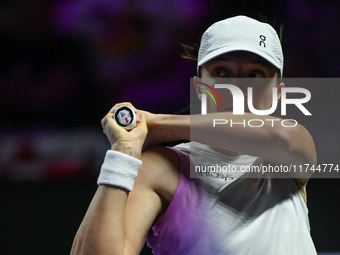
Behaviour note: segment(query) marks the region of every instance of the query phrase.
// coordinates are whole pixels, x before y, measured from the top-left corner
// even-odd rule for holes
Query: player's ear
[[[200,81],[201,79],[199,77],[195,76],[193,77],[193,81],[195,88],[197,94],[199,99],[201,100],[201,96],[203,93],[201,92],[203,92],[200,88],[201,86]]]
[[[281,97],[281,89],[285,87],[285,84],[283,82],[279,82],[281,83],[276,87],[278,88],[277,91],[277,100],[279,101]]]

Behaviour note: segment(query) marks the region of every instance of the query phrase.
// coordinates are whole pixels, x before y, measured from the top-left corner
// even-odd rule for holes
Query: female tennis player
[[[102,120],[103,130],[111,144],[111,149],[107,152],[98,180],[98,188],[74,240],[71,254],[139,254],[145,242],[151,247],[154,254],[183,254],[280,255],[309,255],[317,254],[310,234],[306,195],[306,184],[311,174],[307,172],[302,176],[282,170],[286,165],[316,164],[316,154],[313,140],[307,129],[298,124],[288,127],[282,126],[282,118],[265,115],[256,115],[251,112],[246,101],[243,115],[234,115],[233,92],[227,89],[217,90],[222,103],[216,104],[206,96],[210,82],[225,78],[233,79],[246,98],[249,85],[238,78],[255,78],[256,82],[252,83],[252,105],[259,110],[267,110],[278,100],[285,85],[279,80],[283,73],[283,56],[280,41],[274,29],[269,25],[244,16],[237,16],[214,23],[203,33],[198,55],[198,76],[193,79],[199,98],[206,100],[206,114],[188,115],[177,115],[155,114],[139,110],[129,103],[116,104]],[[113,116],[117,108],[124,105],[131,107],[137,115],[137,126],[128,132],[115,122]],[[148,146],[162,141],[188,140],[192,141],[174,147]],[[212,125],[217,120],[229,120],[227,124]],[[254,119],[263,126],[254,127]]]

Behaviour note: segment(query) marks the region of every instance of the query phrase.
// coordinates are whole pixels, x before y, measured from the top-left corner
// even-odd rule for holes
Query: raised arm
[[[144,244],[149,230],[163,207],[161,198],[156,192],[159,182],[161,178],[155,169],[160,169],[170,173],[174,168],[170,161],[154,150],[150,149],[141,155],[141,150],[147,131],[144,114],[140,114],[140,119],[135,129],[127,131],[118,126],[113,120],[112,115],[115,110],[119,105],[116,105],[105,117],[102,122],[104,132],[111,143],[113,151],[120,152],[135,158],[142,159],[143,163],[134,184],[132,192],[124,188],[111,185],[99,185],[99,186],[77,233],[71,251],[71,255],[80,254],[103,255],[108,254],[112,255],[119,254],[139,254]],[[112,167],[118,167],[113,164]]]
[[[312,138],[308,131],[302,126],[298,124],[294,127],[285,127],[281,125],[282,119],[269,116],[260,116],[249,113],[242,115],[233,115],[232,112],[222,112],[203,115],[195,115],[191,116],[185,115],[146,115],[148,119],[148,124],[151,136],[150,138],[154,141],[158,139],[163,142],[166,140],[171,141],[184,139],[195,141],[222,149],[229,150],[242,154],[246,154],[266,158],[272,165],[288,165],[293,164],[297,165],[306,163],[311,164],[316,164],[316,155],[315,146]],[[252,119],[260,119],[265,124],[261,127],[250,127],[247,122]],[[213,127],[214,119],[224,119],[229,121],[227,124],[217,124]],[[309,178],[312,173],[306,173],[302,176],[298,174],[297,178]],[[234,123],[245,123],[245,128],[243,124],[235,124],[231,127],[230,122],[231,118]],[[284,122],[284,125],[295,125],[295,123]],[[259,125],[257,122],[250,125]],[[294,172],[291,176],[294,177]],[[223,123],[223,121],[218,122]]]

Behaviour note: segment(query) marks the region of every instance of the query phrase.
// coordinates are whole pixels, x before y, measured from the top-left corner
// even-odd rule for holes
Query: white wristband
[[[104,161],[102,165],[99,177],[97,183],[99,185],[103,184],[116,186],[132,191],[134,184],[136,178],[139,170],[142,164],[142,161],[136,158],[130,156],[126,154],[115,151],[109,150],[106,154]]]

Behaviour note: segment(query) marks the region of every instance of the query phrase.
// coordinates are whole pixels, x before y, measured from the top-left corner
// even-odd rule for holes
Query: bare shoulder
[[[161,146],[153,146],[144,151],[142,155],[142,159],[143,165],[137,177],[136,182],[141,182],[146,185],[153,189],[156,193],[162,196],[167,200],[171,200],[174,193],[177,187],[178,182],[180,173],[180,160],[178,155],[175,151],[165,147]]]

